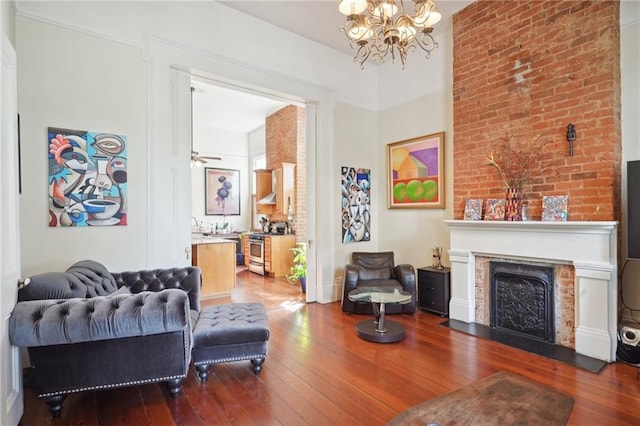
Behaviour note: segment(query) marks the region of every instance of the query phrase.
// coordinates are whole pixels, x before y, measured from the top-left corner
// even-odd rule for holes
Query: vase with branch
[[[510,221],[522,221],[522,187],[530,182],[536,174],[542,172],[542,147],[548,142],[541,140],[540,134],[532,140],[524,143],[516,141],[514,137],[505,137],[500,145],[494,146],[488,155],[486,165],[490,166],[497,170],[506,187],[505,194],[506,201],[505,220]]]

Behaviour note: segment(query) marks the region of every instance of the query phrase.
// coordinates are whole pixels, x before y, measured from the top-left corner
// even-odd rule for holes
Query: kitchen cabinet
[[[282,167],[280,167],[275,170],[276,176],[276,211],[286,215],[288,212],[289,203],[292,205],[292,213],[295,214],[295,169],[296,165],[292,163],[282,163]]]
[[[269,276],[276,277],[280,277],[288,275],[293,264],[293,253],[290,249],[294,248],[296,244],[295,237],[294,235],[276,235],[272,236],[265,236],[264,240],[265,256],[265,270]]]
[[[255,170],[256,176],[256,199],[257,203],[256,210],[258,214],[264,214],[269,215],[277,212],[286,215],[288,212],[289,203],[291,203],[293,213],[295,213],[295,169],[296,165],[292,163],[282,163],[282,165],[274,170],[265,169],[259,170]],[[260,203],[261,200],[273,192],[275,192],[275,199],[274,203]]]
[[[450,268],[439,269],[431,267],[423,267],[417,269],[418,279],[418,305],[421,309],[433,312],[447,317],[449,313],[450,285]]]
[[[244,252],[245,256],[244,257],[244,265],[248,267],[249,265],[250,252],[249,243],[249,239],[247,235],[244,239],[243,237]]]
[[[219,238],[209,238],[201,241],[195,241],[192,245],[192,265],[197,266],[201,269],[202,281],[201,298],[204,299],[223,296],[229,294],[236,284],[236,242]]]
[[[259,202],[273,192],[273,175],[272,170],[266,169],[254,170],[256,177],[256,212],[259,214],[273,214],[276,206],[275,203],[271,204],[263,204]]]

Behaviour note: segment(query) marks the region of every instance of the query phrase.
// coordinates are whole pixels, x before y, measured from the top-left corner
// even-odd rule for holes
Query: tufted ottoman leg
[[[208,375],[210,367],[210,364],[204,364],[200,365],[196,365],[196,369],[198,373],[201,383],[206,383],[208,379]]]
[[[50,412],[54,418],[60,417],[62,410],[63,406],[63,402],[67,395],[56,395],[54,396],[48,396],[43,398],[45,402],[49,407]]]
[[[166,382],[169,390],[173,398],[177,398],[179,395],[181,391],[182,385],[184,381],[184,378],[180,378],[178,379],[173,379]]]
[[[265,358],[258,358],[256,359],[252,359],[251,362],[253,365],[253,370],[255,375],[259,375],[261,371],[262,367],[263,362],[264,364]]]
[[[266,357],[269,335],[268,319],[265,307],[259,303],[231,303],[222,305],[205,307],[200,313],[193,330],[193,339],[192,360],[198,372],[201,383],[206,383],[210,366],[216,363],[250,360],[252,364],[254,374],[259,375]]]

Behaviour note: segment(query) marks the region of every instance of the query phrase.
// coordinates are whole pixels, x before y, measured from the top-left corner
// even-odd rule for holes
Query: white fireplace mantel
[[[556,222],[524,221],[520,222],[445,220],[450,230],[451,294],[450,318],[469,323],[475,322],[475,256],[498,257],[549,263],[573,264],[575,272],[575,349],[577,353],[610,362],[615,362],[617,326],[617,222],[610,221]]]

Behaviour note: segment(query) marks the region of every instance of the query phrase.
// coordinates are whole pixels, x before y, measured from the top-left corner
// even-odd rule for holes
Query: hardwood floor
[[[267,279],[246,271],[238,274],[238,285],[229,298],[207,300],[205,304],[254,301],[263,303],[268,309],[271,334],[268,354],[260,376],[253,376],[249,360],[212,366],[209,382],[202,386],[192,368],[179,398],[173,400],[163,383],[112,390],[71,394],[65,401],[61,418],[53,421],[46,406],[31,389],[25,389],[25,412],[22,425],[304,425],[383,425],[406,408],[463,386],[502,370],[512,371],[570,395],[576,400],[568,425],[640,425],[640,380],[634,367],[620,363],[610,364],[599,374],[461,333],[439,325],[444,320],[438,316],[420,311],[413,315],[394,315],[392,319],[401,322],[407,328],[407,338],[401,342],[392,344],[370,343],[355,337],[354,327],[364,316],[342,314],[339,304],[304,304],[299,288],[282,280]]]

